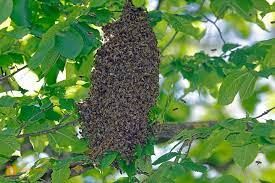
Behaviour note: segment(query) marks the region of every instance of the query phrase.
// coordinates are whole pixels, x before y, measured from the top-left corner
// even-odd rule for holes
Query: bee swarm
[[[120,19],[103,27],[105,44],[98,50],[95,59],[95,68],[91,74],[91,78],[93,85],[89,93],[89,98],[78,104],[79,111],[82,122],[82,134],[88,139],[91,150],[90,155],[93,160],[108,151],[117,151],[126,159],[131,159],[134,155],[136,145],[146,143],[149,134],[148,125],[148,113],[151,107],[155,104],[159,89],[159,65],[160,61],[156,38],[148,21],[148,14],[144,10],[135,8],[130,2],[126,2]]]

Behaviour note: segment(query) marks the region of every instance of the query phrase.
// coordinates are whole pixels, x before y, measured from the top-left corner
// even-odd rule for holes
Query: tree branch
[[[178,34],[177,30],[169,41],[161,51],[162,54],[170,45],[174,40],[175,39],[177,34]]]
[[[255,117],[255,119],[261,118],[262,117],[265,115],[266,115],[271,112],[271,111],[275,109],[275,106],[271,108],[264,112],[258,116]]]
[[[22,68],[20,68],[14,72],[6,76],[0,77],[0,81],[6,80],[7,79],[13,76],[17,73],[25,69],[26,67],[27,69],[27,65],[23,66]]]
[[[226,42],[224,38],[223,37],[221,29],[217,26],[216,22],[217,22],[217,20],[215,21],[211,20],[211,19],[204,15],[202,15],[205,19],[214,25],[218,32],[221,39],[224,45],[225,43],[226,45]]]
[[[78,123],[77,119],[76,121],[73,121],[58,125],[57,125],[54,127],[53,128],[40,131],[36,132],[29,133],[17,135],[17,138],[21,138],[33,136],[37,136],[49,133],[54,132],[64,127],[72,125],[74,126],[74,125],[78,124]]]
[[[159,0],[157,5],[156,10],[159,10],[162,2],[163,2],[163,0]]]
[[[164,142],[170,139],[175,136],[175,134],[181,133],[180,132],[184,129],[192,129],[204,127],[209,127],[213,126],[218,123],[215,121],[202,121],[200,122],[193,122],[175,123],[169,123],[161,124],[157,123],[157,124],[153,126],[153,132],[157,142]]]

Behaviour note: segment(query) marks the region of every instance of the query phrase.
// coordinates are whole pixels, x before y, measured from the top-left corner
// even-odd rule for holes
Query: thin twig
[[[205,19],[214,25],[218,32],[221,39],[224,45],[225,43],[226,45],[226,42],[224,38],[223,37],[221,29],[217,26],[216,21],[211,20],[211,19],[204,15],[202,15]]]
[[[163,1],[164,0],[159,0],[157,5],[156,10],[159,10],[161,6],[161,4]]]
[[[76,121],[73,121],[58,125],[57,125],[54,127],[53,128],[40,131],[36,132],[29,133],[18,135],[17,134],[17,138],[21,138],[33,136],[38,136],[40,135],[49,133],[54,132],[62,128],[70,125],[74,125],[78,124],[78,123],[77,119]]]
[[[17,73],[25,69],[26,67],[27,69],[27,65],[23,66],[22,68],[20,68],[14,72],[6,76],[0,77],[0,81],[6,80],[7,79],[13,76]]]
[[[184,141],[178,151],[179,155],[177,155],[175,161],[173,162],[178,163],[178,161],[179,161],[181,156],[180,156],[183,149],[186,145],[186,140],[185,143]]]
[[[275,109],[275,106],[271,108],[264,112],[258,116],[257,116],[253,119],[257,119],[264,116],[265,115],[266,115],[271,112],[271,111]]]
[[[161,51],[162,54],[170,45],[174,40],[178,33],[177,30],[169,41]]]
[[[188,143],[188,147],[184,157],[184,159],[187,158],[190,151],[193,140],[194,139],[190,139]]]

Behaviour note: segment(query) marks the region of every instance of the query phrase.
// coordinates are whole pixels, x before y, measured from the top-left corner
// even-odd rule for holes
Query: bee
[[[262,162],[258,160],[254,162],[258,165],[262,164]]]

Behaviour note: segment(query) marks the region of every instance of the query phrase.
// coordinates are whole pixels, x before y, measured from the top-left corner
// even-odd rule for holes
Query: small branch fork
[[[225,43],[226,45],[226,42],[222,34],[222,32],[220,28],[219,28],[217,24],[216,24],[218,19],[214,21],[209,18],[205,15],[202,15],[206,20],[214,25],[218,32],[221,39],[224,45]]]
[[[19,72],[27,68],[27,65],[23,66],[22,68],[20,68],[14,72],[6,76],[0,77],[0,81],[3,81],[13,76]]]
[[[54,127],[53,128],[40,131],[31,133],[21,134],[17,135],[17,138],[21,138],[33,136],[37,136],[49,133],[54,132],[64,127],[69,126],[73,126],[78,124],[78,121],[76,120],[74,121],[68,122],[63,124],[57,125]]]
[[[262,117],[266,115],[271,112],[271,111],[275,109],[275,106],[267,110],[261,114],[255,117],[254,119],[257,119]]]

